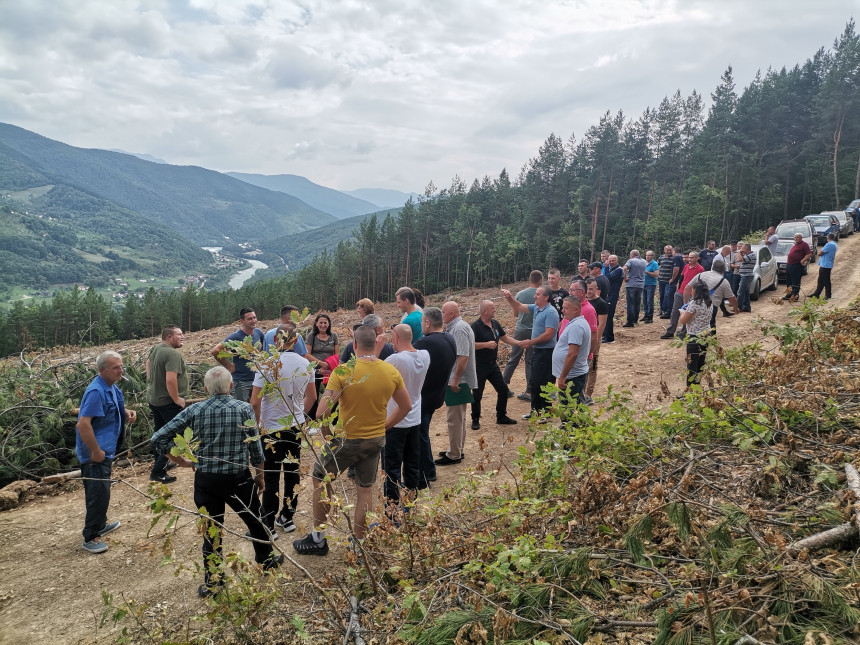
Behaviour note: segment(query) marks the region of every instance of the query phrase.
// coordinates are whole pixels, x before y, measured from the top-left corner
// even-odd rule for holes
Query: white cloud
[[[506,168],[514,176],[550,132],[579,136],[608,109],[635,118],[678,88],[685,96],[695,88],[707,98],[727,66],[733,65],[740,90],[758,70],[801,63],[840,34],[860,0],[797,0],[789,5],[775,0],[629,0],[513,1],[323,0],[143,0],[108,3],[103,0],[30,0],[4,4],[0,30],[0,119],[78,146],[139,150],[175,163],[270,174],[293,172],[341,189],[375,186],[419,191],[430,180],[443,187],[457,173],[467,181]]]

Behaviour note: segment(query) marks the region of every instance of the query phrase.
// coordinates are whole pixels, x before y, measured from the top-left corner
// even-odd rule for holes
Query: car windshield
[[[795,234],[799,233],[805,237],[809,236],[809,229],[807,225],[798,223],[794,224],[781,224],[776,230],[776,234],[781,238],[793,238]]]
[[[830,227],[830,218],[827,216],[810,216],[805,219],[815,226],[821,226]]]
[[[775,255],[787,255],[791,248],[794,244],[793,241],[780,241],[777,246]]]

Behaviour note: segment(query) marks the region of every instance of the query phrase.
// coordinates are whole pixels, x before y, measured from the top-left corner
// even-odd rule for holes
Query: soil
[[[122,527],[105,538],[110,548],[104,554],[92,555],[80,549],[84,510],[83,489],[78,481],[41,488],[43,494],[33,495],[19,507],[0,514],[0,644],[67,643],[114,641],[120,632],[110,621],[97,628],[104,607],[103,592],[149,604],[148,614],[170,622],[203,612],[205,605],[195,594],[201,577],[192,568],[200,557],[200,539],[193,517],[181,517],[174,536],[176,562],[188,565],[178,573],[175,564],[160,566],[162,537],[159,527],[147,537],[152,517],[145,494],[148,483],[149,463],[141,462],[114,470],[119,481],[113,488],[109,519],[122,521]],[[616,320],[616,343],[602,347],[596,395],[604,394],[610,382],[615,390],[629,390],[637,407],[654,407],[684,390],[684,349],[660,338],[666,320],[625,330],[621,303]],[[431,494],[438,494],[471,470],[496,470],[502,462],[510,464],[528,435],[525,420],[514,426],[496,426],[492,421],[493,392],[490,387],[484,407],[491,412],[479,431],[467,432],[466,460],[459,465],[440,467]],[[775,348],[775,340],[763,337],[758,321],[785,322],[794,306],[774,304],[770,297],[782,294],[782,285],[778,291],[763,293],[760,301],[752,303],[753,313],[718,319],[718,337],[725,346],[761,340],[764,352]],[[860,272],[848,260],[860,251],[860,235],[839,241],[840,248],[833,274],[834,296],[826,307],[843,307],[860,293]],[[465,319],[474,320],[481,298],[496,298],[498,320],[511,332],[515,318],[496,288],[443,294],[428,298],[428,304],[438,305],[450,298],[460,301]],[[208,359],[207,350],[236,328],[230,326],[186,334],[185,356],[196,363]],[[332,540],[332,550],[328,557],[296,556],[315,575],[343,567],[344,540]],[[192,474],[190,470],[177,469],[178,481],[170,485],[175,503],[192,508]],[[310,528],[308,491],[301,495],[296,533],[281,536],[278,545],[284,548]],[[435,452],[448,447],[444,410],[437,411],[430,432]],[[357,315],[352,311],[333,312],[333,326],[344,342]],[[507,412],[517,420],[529,410],[528,402],[510,398]],[[384,304],[377,311],[389,325],[400,318],[392,304]],[[801,290],[809,295],[814,289],[818,268],[812,264]],[[121,349],[138,354],[158,341],[152,339],[124,345]],[[225,543],[252,558],[251,546],[230,535]],[[518,367],[511,387],[518,393],[524,390],[523,366]],[[244,532],[235,516],[228,516],[228,526]],[[505,285],[515,291],[526,286],[522,284]],[[344,490],[351,494],[351,483],[344,481]],[[268,329],[275,321],[263,321],[262,326]]]

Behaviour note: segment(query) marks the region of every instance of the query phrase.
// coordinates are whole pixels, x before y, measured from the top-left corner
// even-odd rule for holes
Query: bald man
[[[400,373],[410,397],[411,409],[404,419],[392,428],[386,430],[386,440],[382,455],[382,466],[386,476],[383,491],[389,505],[386,512],[392,512],[401,499],[401,487],[407,491],[416,491],[419,486],[420,467],[419,469],[422,390],[430,363],[430,353],[426,350],[416,350],[412,344],[414,330],[410,324],[402,323],[395,326],[392,332],[392,341],[396,353],[386,358],[385,362],[394,366]],[[388,413],[391,414],[397,406],[393,398],[388,404]]]
[[[479,306],[480,317],[471,324],[475,339],[475,350],[476,370],[478,385],[473,391],[474,402],[471,404],[472,430],[480,429],[481,401],[487,380],[497,392],[496,413],[496,423],[500,425],[512,425],[518,423],[507,415],[508,388],[504,381],[503,376],[498,364],[498,351],[499,341],[512,346],[519,346],[520,342],[508,335],[495,318],[495,304],[490,300],[483,300]]]
[[[435,465],[450,465],[460,463],[464,455],[466,407],[471,398],[471,391],[465,397],[463,389],[473,390],[477,388],[477,379],[475,359],[475,336],[470,325],[462,319],[459,304],[453,301],[447,301],[441,308],[446,331],[454,340],[456,347],[456,360],[449,382],[446,397],[446,405],[449,401],[453,404],[447,406],[447,414],[449,447],[447,451],[441,452],[439,458],[435,460]]]

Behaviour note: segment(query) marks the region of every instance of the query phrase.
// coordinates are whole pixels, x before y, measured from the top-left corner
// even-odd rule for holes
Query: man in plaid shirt
[[[209,370],[204,377],[204,385],[211,398],[186,408],[157,432],[152,438],[153,447],[181,466],[195,469],[194,490],[194,501],[199,510],[205,508],[205,514],[216,527],[223,526],[225,505],[229,505],[245,523],[254,542],[255,560],[267,571],[283,563],[283,555],[275,555],[268,532],[260,521],[260,504],[258,493],[264,489],[263,468],[265,460],[256,426],[245,426],[245,422],[255,418],[252,407],[248,403],[232,398],[230,393],[233,385],[231,374],[226,368],[219,366]],[[209,596],[223,586],[223,578],[218,570],[221,560],[221,546],[215,549],[208,529],[204,534],[203,553],[206,579],[197,591],[201,597]],[[170,445],[173,438],[187,427],[192,428],[194,441],[200,441],[195,453],[196,463],[170,454]],[[253,479],[249,467],[249,457],[255,472]]]

